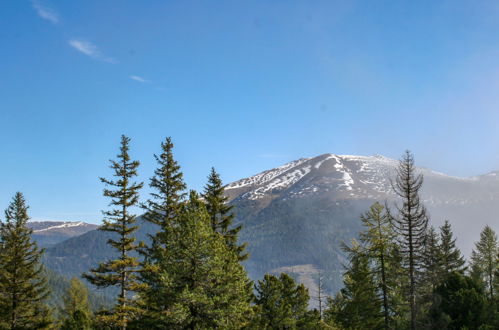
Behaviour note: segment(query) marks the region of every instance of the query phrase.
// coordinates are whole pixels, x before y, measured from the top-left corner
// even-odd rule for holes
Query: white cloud
[[[141,83],[149,83],[150,81],[142,77],[134,75],[131,75],[130,78],[131,79]]]
[[[83,40],[75,39],[73,39],[69,41],[69,45],[80,52],[94,59],[95,59],[111,63],[118,63],[115,59],[104,56],[100,51],[97,46],[90,42]]]
[[[32,5],[35,10],[40,17],[51,22],[51,23],[55,24],[59,23],[60,19],[59,16],[56,11],[42,4],[38,1],[36,0],[32,0]]]

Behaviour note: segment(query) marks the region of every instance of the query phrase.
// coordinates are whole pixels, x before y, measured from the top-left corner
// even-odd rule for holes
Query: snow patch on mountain
[[[33,230],[33,233],[38,233],[46,231],[51,231],[59,229],[73,228],[76,227],[84,226],[88,226],[89,225],[85,223],[80,221],[81,222],[64,222],[59,224],[36,230]]]

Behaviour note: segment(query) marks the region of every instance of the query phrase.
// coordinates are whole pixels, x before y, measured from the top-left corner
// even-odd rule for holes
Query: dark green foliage
[[[418,312],[416,302],[417,294],[417,285],[418,273],[421,267],[421,258],[423,254],[428,221],[426,210],[420,201],[419,192],[423,183],[423,179],[422,175],[416,173],[413,155],[407,150],[399,163],[397,170],[397,175],[393,187],[395,192],[401,199],[402,205],[397,207],[398,213],[394,218],[393,224],[398,235],[402,252],[404,256],[404,265],[409,282],[407,297],[410,306],[411,320],[411,329],[416,329],[416,318]]]
[[[40,261],[43,250],[39,250],[36,243],[31,240],[32,230],[26,225],[29,218],[27,211],[28,207],[22,194],[18,192],[5,212],[5,222],[1,223],[0,232],[0,329],[38,329],[46,327],[50,322],[50,312],[45,303],[49,293],[46,279],[44,275]]]
[[[213,232],[209,216],[203,204],[195,193],[191,192],[190,201],[176,217],[171,219],[171,223],[161,235],[163,239],[161,248],[155,248],[149,257],[157,262],[146,264],[142,273],[142,279],[148,287],[139,294],[144,314],[136,324],[136,328],[159,329],[179,329],[238,328],[244,326],[250,316],[250,302],[251,292],[245,270],[239,263],[237,255],[226,246],[225,239],[218,233]]]
[[[382,302],[377,293],[378,289],[369,266],[369,257],[361,248],[356,241],[353,241],[351,247],[344,246],[349,255],[349,264],[344,276],[344,283],[345,287],[337,294],[335,298],[328,301],[328,309],[325,314],[325,320],[341,326],[346,329],[376,329],[381,328],[385,325],[382,310]]]
[[[446,274],[456,271],[462,273],[466,270],[465,264],[465,260],[460,251],[456,246],[456,240],[453,235],[451,226],[449,221],[446,220],[443,226],[440,227],[440,252],[441,264],[442,268],[445,273],[442,277],[445,277]]]
[[[225,194],[225,190],[220,177],[218,173],[212,168],[202,196],[206,204],[206,208],[211,220],[211,224],[213,231],[221,234],[224,238],[229,248],[235,251],[239,257],[239,260],[243,261],[248,258],[248,254],[244,252],[246,244],[238,245],[238,235],[242,227],[241,225],[233,226],[233,222],[235,215],[233,212],[233,206],[228,204],[228,198]]]
[[[434,296],[434,301],[431,310],[431,316],[433,323],[432,329],[487,329],[487,323],[490,329],[494,328],[490,322],[490,311],[488,307],[487,297],[481,286],[472,279],[457,272],[454,272],[447,275],[439,286],[435,289]]]
[[[186,186],[183,180],[183,175],[179,166],[173,156],[173,144],[169,136],[161,145],[162,152],[159,156],[155,155],[155,158],[158,164],[153,176],[150,181],[150,187],[154,189],[151,193],[151,198],[144,205],[146,212],[144,216],[145,220],[164,228],[168,227],[172,219],[176,217],[181,212],[181,206],[184,200]]]
[[[471,261],[472,275],[476,280],[485,284],[486,289],[490,302],[494,301],[495,293],[496,271],[499,265],[498,254],[498,241],[496,233],[487,225],[480,234],[480,240],[476,243],[475,248],[472,252]]]
[[[105,216],[100,230],[118,234],[116,239],[110,238],[107,243],[120,253],[118,258],[101,263],[97,268],[91,269],[91,274],[82,275],[93,284],[100,287],[118,286],[119,292],[116,306],[110,321],[125,330],[128,321],[136,312],[129,297],[130,292],[137,291],[140,287],[136,274],[139,264],[138,258],[129,254],[137,249],[134,234],[138,227],[135,225],[136,217],[129,209],[138,205],[139,191],[142,187],[142,183],[131,182],[137,175],[138,161],[131,161],[129,154],[129,138],[123,135],[121,139],[120,153],[117,155],[118,161],[110,161],[116,180],[100,179],[107,186],[104,190],[104,196],[109,197],[111,209],[103,212]]]
[[[309,297],[308,290],[301,284],[298,285],[289,275],[283,273],[278,277],[266,273],[263,279],[259,281],[255,287],[256,293],[254,311],[255,309],[255,316],[250,328],[261,329],[289,329],[306,328],[319,323],[319,316],[317,312],[307,312]]]
[[[79,310],[77,310],[69,317],[64,320],[60,328],[62,330],[89,330],[93,329],[92,324],[92,320],[86,314]]]

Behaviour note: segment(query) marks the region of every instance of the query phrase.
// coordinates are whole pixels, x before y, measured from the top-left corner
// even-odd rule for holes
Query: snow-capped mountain
[[[32,237],[42,246],[49,246],[63,241],[69,238],[81,235],[89,231],[96,229],[99,226],[82,222],[44,221],[32,221],[27,224],[33,231]]]
[[[339,272],[331,278],[332,288],[337,287],[342,269],[343,255],[339,247],[341,241],[347,242],[361,230],[359,218],[374,201],[386,202],[391,206],[398,199],[393,191],[391,182],[395,178],[398,161],[381,156],[360,156],[325,154],[311,158],[303,158],[281,166],[229,184],[226,188],[227,193],[236,209],[238,221],[244,225],[241,235],[242,240],[249,242],[249,251],[252,256],[248,262],[248,269],[258,278],[265,272],[289,269],[305,269],[308,275],[315,268],[330,273]],[[463,252],[468,256],[485,223],[499,232],[499,220],[493,217],[499,213],[499,172],[468,178],[453,177],[425,168],[417,168],[424,177],[422,199],[429,211],[431,224],[438,226],[449,220]],[[305,276],[298,272],[297,277]]]
[[[242,179],[227,185],[226,190],[233,199],[238,198],[256,200],[274,199],[286,195],[286,198],[295,198],[306,195],[318,195],[330,192],[332,198],[339,199],[343,198],[358,199],[391,199],[395,197],[391,184],[394,177],[398,161],[378,155],[372,156],[359,156],[327,154],[312,158],[302,158],[271,170],[265,171],[249,178]],[[424,168],[418,168],[419,172],[425,177],[425,184],[423,194],[426,202],[431,204],[448,203],[459,203],[463,204],[497,198],[499,191],[499,176],[497,171],[486,175],[468,178],[453,177]],[[447,189],[460,187],[464,189]],[[484,191],[491,188],[495,191]]]
[[[396,199],[391,187],[391,182],[394,178],[398,161],[381,156],[355,156],[326,154],[311,158],[304,158],[229,184],[225,189],[236,212],[236,222],[243,225],[239,240],[247,243],[250,257],[245,264],[252,280],[258,280],[267,272],[289,272],[308,285],[313,296],[315,281],[319,271],[324,278],[328,292],[333,293],[342,285],[341,276],[345,259],[341,244],[357,236],[361,228],[360,216],[376,201],[386,202],[392,206]],[[494,218],[499,212],[499,172],[468,178],[457,178],[423,168],[418,168],[425,180],[422,191],[423,200],[429,211],[432,224],[439,227],[447,218],[451,223],[459,245],[465,254],[469,254],[484,225],[489,224],[499,233],[499,219]],[[68,239],[47,249],[45,262],[48,267],[68,276],[77,276],[106,259],[112,257],[115,252],[106,242],[110,237],[110,233],[99,231],[90,231],[82,235]],[[138,240],[144,240],[157,228],[139,218]],[[72,225],[52,224],[53,229],[70,230]],[[42,228],[34,228],[41,234],[52,231]]]

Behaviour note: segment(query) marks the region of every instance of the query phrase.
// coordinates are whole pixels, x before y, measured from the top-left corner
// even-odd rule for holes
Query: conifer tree
[[[421,273],[422,279],[422,285],[428,289],[426,294],[431,294],[438,284],[443,277],[443,268],[440,243],[439,237],[436,232],[432,225],[427,231],[424,249],[421,259],[422,269]]]
[[[5,221],[0,226],[0,329],[38,329],[45,328],[50,322],[50,313],[44,303],[49,294],[46,277],[45,279],[40,259],[43,253],[31,239],[32,230],[27,225],[29,218],[27,211],[28,207],[22,194],[18,191],[5,212]]]
[[[397,261],[393,258],[395,245],[395,234],[392,228],[390,215],[380,203],[376,202],[371,206],[370,210],[360,217],[365,230],[360,233],[360,241],[365,244],[367,256],[372,260],[373,266],[373,274],[377,283],[381,297],[385,330],[390,327],[391,319],[391,315],[395,306],[392,306],[393,288],[393,275],[397,276],[391,272],[396,265]]]
[[[64,321],[61,329],[66,330],[73,330],[79,329],[84,330],[91,329],[91,317],[92,315],[90,306],[88,300],[88,290],[84,284],[77,278],[73,277],[70,282],[70,286],[64,298],[64,306],[62,313],[64,317]]]
[[[480,235],[480,240],[475,244],[475,248],[472,252],[471,261],[471,265],[474,277],[482,281],[485,285],[489,300],[493,303],[495,295],[495,279],[496,271],[499,265],[499,262],[497,256],[499,251],[498,248],[498,239],[496,234],[492,228],[487,225],[482,231]]]
[[[462,255],[460,250],[455,245],[456,240],[453,235],[452,229],[449,221],[447,219],[442,227],[440,227],[440,242],[441,264],[444,274],[442,274],[442,277],[452,272],[458,272],[463,273],[465,270],[465,261]]]
[[[198,329],[219,328],[228,329],[239,328],[246,324],[251,313],[250,301],[251,291],[247,285],[248,279],[244,268],[240,265],[236,254],[228,248],[223,237],[218,233],[213,232],[209,216],[204,205],[196,193],[191,192],[189,201],[171,222],[173,222],[163,234],[165,248],[155,250],[155,263],[146,264],[142,275],[147,287],[140,295],[145,312],[142,319],[137,324],[137,328],[158,329]]]
[[[221,234],[225,239],[229,248],[234,250],[242,261],[248,258],[248,254],[244,252],[247,244],[237,245],[238,234],[243,227],[240,225],[233,228],[232,224],[235,216],[233,212],[233,206],[228,204],[228,198],[225,194],[225,190],[220,177],[213,167],[208,178],[208,182],[204,189],[203,197],[205,201],[207,210],[211,220],[211,224],[213,231]]]
[[[177,162],[173,156],[173,144],[170,137],[167,137],[165,142],[161,143],[162,152],[159,156],[155,155],[154,156],[158,164],[153,176],[150,181],[150,187],[154,189],[149,200],[143,206],[146,211],[144,216],[146,220],[157,225],[163,229],[168,227],[173,219],[181,212],[182,205],[185,199],[185,192],[186,186],[183,180],[183,175]]]
[[[252,328],[259,329],[294,329],[299,328],[303,321],[307,320],[308,314],[307,310],[308,306],[309,296],[308,291],[303,284],[297,284],[290,276],[285,273],[281,273],[279,277],[267,273],[255,286],[256,293],[255,302],[255,317],[253,321]]]
[[[99,287],[117,286],[119,290],[117,304],[108,322],[125,330],[129,321],[137,311],[132,305],[129,292],[137,291],[141,286],[137,279],[137,274],[139,263],[138,258],[130,254],[137,249],[134,234],[139,227],[135,225],[136,217],[130,209],[138,205],[139,191],[144,184],[133,182],[133,178],[137,176],[137,169],[140,163],[129,158],[129,138],[122,134],[120,150],[117,161],[111,160],[110,168],[114,170],[115,180],[99,179],[107,186],[104,190],[104,196],[109,197],[111,209],[103,212],[104,216],[104,224],[98,229],[117,234],[107,241],[119,254],[117,258],[100,264],[97,268],[91,269],[91,273],[82,275],[93,284]]]
[[[418,272],[419,273],[421,266],[421,257],[423,253],[428,221],[426,210],[420,200],[419,193],[423,183],[423,176],[416,173],[413,155],[407,150],[398,164],[396,180],[392,185],[395,192],[402,200],[402,205],[397,207],[398,213],[393,222],[396,231],[399,237],[399,241],[404,258],[404,265],[409,282],[408,298],[410,309],[410,326],[412,330],[416,330],[417,305],[416,305]]]
[[[326,319],[347,329],[377,329],[383,327],[384,321],[381,311],[382,309],[382,304],[377,294],[377,288],[370,268],[368,255],[362,250],[358,243],[354,240],[351,247],[343,246],[349,257],[349,264],[344,276],[344,288],[340,290],[336,297],[328,302],[328,311],[326,311]]]

